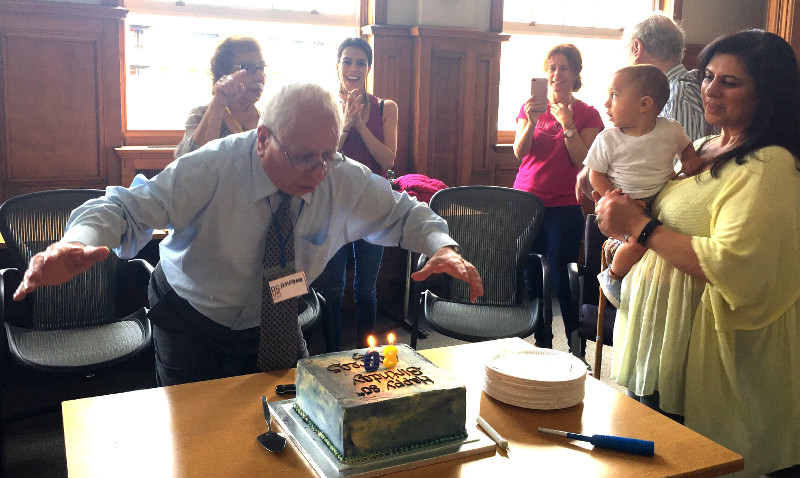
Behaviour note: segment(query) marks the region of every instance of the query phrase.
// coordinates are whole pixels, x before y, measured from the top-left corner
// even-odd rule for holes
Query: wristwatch
[[[564,130],[563,135],[567,138],[571,138],[577,131],[575,128],[571,128],[571,129]]]

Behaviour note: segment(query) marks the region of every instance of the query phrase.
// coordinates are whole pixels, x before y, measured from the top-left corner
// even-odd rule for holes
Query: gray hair
[[[337,137],[341,136],[343,125],[343,115],[340,103],[330,91],[317,84],[311,83],[293,83],[284,86],[268,100],[261,118],[261,124],[271,131],[277,133],[291,127],[297,119],[296,115],[298,106],[310,103],[318,106],[320,115],[329,115],[336,121]]]
[[[683,29],[669,17],[659,13],[654,13],[624,32],[629,45],[636,39],[640,41],[645,50],[654,58],[659,61],[682,60],[685,47],[685,35]]]

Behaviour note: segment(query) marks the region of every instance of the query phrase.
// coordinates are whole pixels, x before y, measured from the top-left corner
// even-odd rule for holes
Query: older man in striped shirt
[[[670,17],[656,13],[649,16],[626,31],[625,37],[629,39],[631,64],[652,64],[662,70],[667,76],[670,86],[670,96],[660,115],[678,121],[692,140],[696,140],[713,132],[710,126],[705,121],[697,70],[689,71],[681,63],[685,47],[685,38],[683,30]]]
[[[669,98],[659,116],[674,119],[682,125],[686,133],[693,141],[715,132],[714,127],[705,121],[700,86],[699,72],[696,70],[688,71],[682,63],[685,47],[685,36],[682,28],[669,17],[660,13],[653,13],[632,27],[625,29],[625,37],[629,43],[630,64],[651,64],[662,70],[668,78],[670,89]],[[592,189],[588,179],[588,170],[585,166],[577,176],[576,195],[580,202],[583,194],[590,198]]]

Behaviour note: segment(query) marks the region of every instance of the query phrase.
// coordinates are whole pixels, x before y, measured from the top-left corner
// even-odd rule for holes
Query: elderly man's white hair
[[[655,59],[661,61],[680,61],[683,57],[685,46],[685,36],[682,28],[669,17],[660,13],[653,13],[632,27],[625,29],[624,38],[630,45],[635,38],[639,40],[646,51]]]
[[[343,116],[340,103],[331,91],[317,84],[311,83],[293,83],[284,86],[268,100],[261,118],[261,123],[271,131],[275,132],[284,131],[292,126],[297,119],[298,106],[305,104],[312,104],[319,108],[317,115],[329,115],[336,121],[337,137],[341,136],[343,125]]]

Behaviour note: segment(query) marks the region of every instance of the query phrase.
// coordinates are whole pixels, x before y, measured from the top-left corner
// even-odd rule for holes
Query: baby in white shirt
[[[594,141],[584,162],[589,169],[589,180],[593,188],[602,196],[615,189],[620,189],[634,199],[643,201],[644,207],[648,208],[667,181],[675,177],[675,158],[679,155],[682,166],[681,172],[692,174],[700,168],[702,161],[697,155],[690,139],[677,121],[658,116],[669,98],[669,83],[664,73],[654,65],[636,65],[620,69],[612,75],[608,99],[605,104],[610,120],[615,126],[601,132]],[[599,275],[600,284],[611,303],[619,308],[620,281],[643,255],[647,249],[639,244],[624,242],[617,248],[612,264]]]

